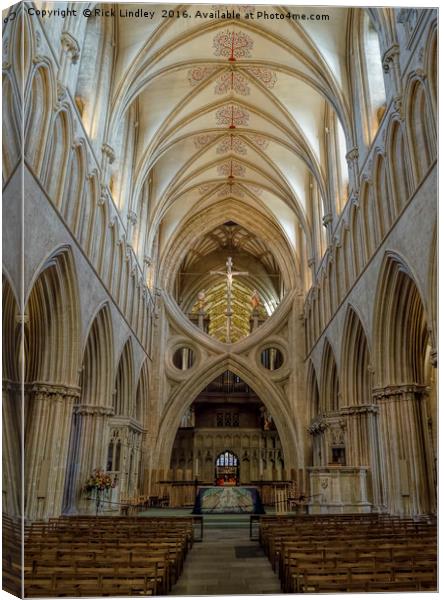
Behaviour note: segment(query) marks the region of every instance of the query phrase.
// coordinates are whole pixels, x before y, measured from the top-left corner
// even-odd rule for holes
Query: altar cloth
[[[212,487],[199,487],[197,492],[193,514],[237,514],[241,513],[246,514],[252,513],[261,514],[265,512],[263,507],[258,489],[254,487],[210,486]]]

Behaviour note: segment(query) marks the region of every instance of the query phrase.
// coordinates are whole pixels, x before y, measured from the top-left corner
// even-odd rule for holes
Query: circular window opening
[[[283,365],[284,359],[282,352],[276,348],[272,347],[266,349],[262,351],[260,359],[262,366],[269,370],[273,371],[279,369]]]
[[[193,365],[195,361],[195,355],[194,351],[190,348],[186,347],[180,347],[174,352],[173,357],[173,363],[176,368],[180,370],[185,370],[190,369]]]

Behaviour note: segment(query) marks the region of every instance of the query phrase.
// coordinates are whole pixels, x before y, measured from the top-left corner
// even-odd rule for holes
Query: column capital
[[[114,413],[113,407],[109,407],[97,405],[83,404],[79,404],[74,407],[74,414],[85,415],[112,416]]]
[[[31,383],[25,384],[25,388],[35,394],[42,395],[42,396],[59,398],[68,400],[72,400],[80,397],[80,387],[76,386],[71,386],[63,384],[58,384],[43,382],[35,382]]]
[[[64,50],[70,57],[71,61],[74,65],[76,63],[80,57],[80,47],[76,39],[67,31],[63,31],[61,35],[61,43]]]
[[[429,390],[428,386],[415,383],[405,384],[390,385],[378,388],[373,388],[373,397],[376,402],[392,400],[394,396],[395,397],[403,396],[407,394],[427,394]]]
[[[392,44],[385,52],[382,58],[382,64],[384,72],[388,72],[390,68],[390,64],[394,62],[398,58],[400,53],[400,49],[398,44]]]
[[[377,414],[379,410],[378,406],[375,404],[366,404],[364,405],[352,405],[345,407],[341,408],[340,411],[341,415],[346,416],[358,414],[363,414],[367,413],[372,414]]]

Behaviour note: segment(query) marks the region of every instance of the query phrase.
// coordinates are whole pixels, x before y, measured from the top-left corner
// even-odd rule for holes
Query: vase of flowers
[[[117,482],[117,477],[113,478],[108,474],[96,468],[86,481],[84,488],[85,493],[94,493],[96,502],[96,516],[98,515],[104,492],[108,491],[115,487]]]

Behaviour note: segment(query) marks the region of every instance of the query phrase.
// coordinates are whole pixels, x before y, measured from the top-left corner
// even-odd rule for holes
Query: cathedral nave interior
[[[43,14],[56,5],[38,1],[4,11],[3,54],[3,508],[6,548],[21,517],[31,536],[48,535],[43,525],[59,518],[60,531],[75,540],[70,518],[86,536],[90,517],[106,535],[107,517],[134,531],[137,513],[155,537],[150,509],[190,514],[199,489],[224,488],[231,501],[248,489],[257,489],[265,510],[260,533],[265,553],[274,546],[275,524],[265,520],[277,511],[333,531],[401,526],[407,540],[417,522],[427,546],[437,510],[437,10],[408,8],[272,7],[280,19],[259,18],[256,6],[220,6],[240,16],[195,19],[196,5],[152,5],[153,18],[122,17],[114,8],[139,9],[137,4],[56,3],[66,17]],[[57,595],[57,583],[45,584],[25,571],[35,584],[29,594]],[[299,588],[300,580],[291,576],[280,584],[286,593],[325,588]],[[170,593],[167,580],[152,587],[144,580],[144,593]],[[409,579],[406,590],[436,584],[436,579]],[[193,533],[189,523],[179,530],[187,554]],[[168,580],[180,575],[183,560],[178,556]],[[284,17],[290,11],[312,15],[306,20]],[[93,583],[78,595],[92,595]],[[171,535],[180,535],[173,519]]]

